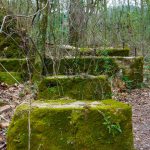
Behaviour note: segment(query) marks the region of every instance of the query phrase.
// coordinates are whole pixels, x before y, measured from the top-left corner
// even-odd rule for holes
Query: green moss
[[[86,52],[90,51],[90,48],[83,47],[85,48],[80,48],[80,52]]]
[[[96,49],[88,48],[79,48],[79,54],[83,56],[121,56],[126,57],[124,56],[129,56],[130,49],[128,48],[123,48],[125,49],[119,48],[110,48],[100,49],[94,48]]]
[[[37,106],[33,108],[32,106],[30,119],[31,123],[31,149],[34,150],[40,149],[47,150],[51,149],[54,150],[63,150],[61,149],[70,150],[81,150],[85,149],[92,150],[132,150],[133,148],[132,121],[131,123],[131,107],[126,104],[120,103],[113,100],[106,100],[101,102],[106,105],[98,105],[97,107],[81,108],[61,108],[47,107],[41,108]],[[7,149],[10,150],[21,150],[19,149],[26,150],[28,147],[28,114],[29,106],[25,105],[20,105],[17,109],[8,130],[7,137]],[[103,113],[106,116],[110,116],[111,123],[112,125],[119,124],[122,132],[112,135],[107,128],[105,124],[105,119]]]
[[[115,57],[80,57],[74,58],[72,57],[68,58],[64,58],[57,62],[56,61],[55,67],[55,71],[53,69],[53,61],[50,59],[46,59],[45,63],[48,69],[50,75],[51,75],[56,71],[56,74],[63,75],[67,75],[84,74],[99,75],[104,74],[110,76],[108,77],[115,76],[116,76],[123,79],[126,83],[128,88],[129,88],[128,84],[129,84],[131,80],[133,84],[132,88],[135,88],[142,84],[143,80],[143,58],[141,57],[122,57],[119,56]]]
[[[74,102],[75,102],[77,101],[72,99],[68,99],[66,98],[65,100],[65,96],[63,99],[53,100],[48,100],[42,99],[34,101],[37,103],[42,103],[40,104],[45,103],[58,105],[61,104],[68,104]]]
[[[2,65],[0,65],[0,71],[5,71],[8,70],[6,71],[17,72],[22,72],[27,70],[27,64],[26,59],[12,59],[2,58],[1,57],[0,62]],[[3,68],[4,67],[5,67],[5,69]],[[2,66],[3,65],[3,67]]]
[[[6,10],[1,6],[0,7],[0,24],[2,24],[3,18],[6,14]]]
[[[57,62],[56,61],[55,68],[57,74],[67,75],[71,75],[84,73],[93,75],[97,75],[106,74],[110,76],[111,76],[117,72],[118,70],[119,69],[117,64],[116,63],[114,58],[106,57],[77,57],[75,58],[72,57],[68,58],[64,58]],[[47,67],[50,74],[53,74],[54,70],[53,69],[53,61],[50,59],[46,59],[45,63]]]
[[[10,85],[17,83],[17,81],[21,83],[23,81],[22,74],[21,73],[11,72],[7,73],[9,72],[0,72],[0,82],[2,82],[6,83]]]
[[[129,67],[130,68],[124,68],[123,71],[123,77],[122,77],[124,81],[125,81],[128,88],[136,88],[141,86],[143,82],[143,62],[144,64],[143,60],[143,57],[137,57],[135,58],[131,60],[130,59],[130,64],[128,59]]]
[[[10,59],[6,58],[0,58],[0,72],[16,72],[17,75],[17,73],[22,74],[22,76],[24,80],[28,80],[29,78],[29,71],[32,75],[33,70],[32,67],[34,65],[30,65],[33,64],[33,60],[31,59],[25,60],[27,59],[23,59],[9,58]]]
[[[81,100],[86,99],[91,99],[96,100],[94,99],[100,100],[108,98],[111,98],[111,88],[107,79],[105,76],[69,76],[71,77],[63,76],[56,76],[54,77],[48,77],[44,79],[43,80],[40,84],[39,86],[39,90],[38,99],[59,99],[64,97],[68,97],[72,99],[77,99]]]
[[[23,56],[23,49],[21,47],[22,41],[20,36],[15,32],[13,32],[17,30],[16,29],[17,19],[12,16],[8,15],[8,13],[6,9],[3,5],[1,6],[0,7],[0,24],[1,26],[4,18],[4,16],[8,16],[5,18],[5,22],[2,30],[3,31],[5,32],[0,32],[0,57],[8,58],[12,57],[14,58],[18,58],[19,56],[19,58]]]
[[[13,39],[11,36],[7,36],[1,33],[0,34],[0,49],[1,49],[0,53],[0,57],[11,58],[21,58],[25,56],[25,54],[23,50],[23,49],[20,48],[21,40],[21,38],[17,35],[13,35]]]
[[[98,50],[96,52],[97,56],[121,56],[126,57],[124,56],[129,56],[130,49],[126,48],[127,49],[119,49],[115,48],[117,49],[114,48],[112,49]]]
[[[6,33],[10,32],[11,29],[11,35],[12,33],[12,29],[14,29],[16,25],[16,19],[12,16],[6,16],[8,17],[4,19],[6,19],[5,22],[4,26],[3,27],[3,31]],[[4,6],[5,5],[1,4],[0,9],[0,26],[2,24],[4,16],[8,15],[8,11],[7,10]]]
[[[33,73],[32,80],[38,84],[40,84],[38,83],[42,80],[43,66],[41,59],[39,56],[39,54],[37,54],[35,58],[34,67],[33,69]]]

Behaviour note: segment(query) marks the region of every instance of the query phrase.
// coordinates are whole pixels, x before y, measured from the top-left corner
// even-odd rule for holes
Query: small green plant
[[[76,123],[81,116],[81,114],[82,116],[81,111],[72,111],[72,113],[70,117],[69,116],[70,120],[70,124],[72,125],[76,124]]]
[[[109,134],[113,135],[114,136],[118,134],[122,133],[122,130],[119,123],[114,123],[111,118],[111,116],[109,116],[103,113],[102,111],[98,110],[99,113],[103,116],[104,120],[103,124],[108,130]]]
[[[82,112],[77,110],[73,110],[70,117],[69,116],[70,121],[71,122],[69,122],[72,127],[71,129],[72,133],[72,137],[71,135],[67,140],[67,144],[69,144],[70,146],[70,144],[75,146],[76,140],[76,134],[78,130],[78,118],[79,120],[82,115]]]
[[[105,48],[104,50],[100,50],[96,53],[103,56],[108,56],[109,53],[108,52]]]
[[[114,138],[114,136],[119,134],[123,132],[122,131],[120,124],[118,122],[116,123],[113,122],[111,118],[111,116],[109,116],[98,110],[99,113],[103,116],[104,120],[103,124],[107,129],[110,135],[111,134]],[[75,130],[77,128],[76,124],[78,121],[78,120],[82,115],[81,111],[73,111],[71,116],[69,118],[71,119],[70,122],[71,125],[74,125]]]
[[[19,95],[20,98],[22,98],[26,95],[25,94],[24,92],[20,92]]]
[[[108,130],[109,134],[112,134],[114,136],[120,133],[122,133],[121,127],[120,127],[119,123],[112,123],[111,118],[111,116],[107,116],[103,115],[104,116],[104,120],[103,124],[105,125]]]
[[[131,89],[133,85],[132,86],[133,82],[133,81],[128,78],[127,76],[123,76],[122,79],[125,83],[127,88],[130,89]]]

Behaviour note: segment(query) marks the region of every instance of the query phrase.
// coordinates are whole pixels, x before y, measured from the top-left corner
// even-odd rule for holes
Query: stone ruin
[[[47,68],[47,72],[43,69],[42,75],[44,75],[43,79],[39,81],[38,86],[39,90],[38,91],[37,99],[32,101],[31,105],[28,103],[24,103],[17,107],[7,133],[7,150],[23,150],[27,149],[29,142],[29,124],[31,128],[30,139],[31,150],[38,149],[50,150],[48,149],[57,150],[125,150],[130,150],[134,149],[133,144],[132,121],[132,109],[130,105],[112,99],[111,84],[110,86],[109,78],[113,76],[119,76],[122,80],[126,80],[127,88],[135,88],[140,86],[143,81],[143,57],[129,57],[127,52],[122,56],[120,48],[118,52],[111,50],[111,55],[106,56],[99,52],[93,55],[88,51],[86,55],[84,50],[84,54],[77,56],[66,57],[59,59],[45,58],[45,64]],[[0,58],[0,81],[10,84],[14,84],[16,81],[11,78],[10,74],[20,82],[27,80],[27,71],[28,65],[25,58],[20,59],[14,58]],[[35,73],[33,70],[33,77]],[[29,115],[30,117],[30,124],[29,121]]]

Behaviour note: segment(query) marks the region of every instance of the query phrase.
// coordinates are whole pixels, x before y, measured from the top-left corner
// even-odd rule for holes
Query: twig
[[[7,122],[9,122],[9,120],[8,120],[1,115],[0,114],[0,118],[1,118]]]
[[[28,150],[32,149],[31,148],[31,139],[30,141],[31,137],[31,124],[30,120],[31,112],[31,98],[29,101],[29,106],[28,119]]]
[[[6,148],[6,141],[4,144],[0,146],[0,149],[2,150],[5,146]]]

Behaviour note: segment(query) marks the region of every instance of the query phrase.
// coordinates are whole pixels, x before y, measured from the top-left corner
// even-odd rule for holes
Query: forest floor
[[[133,120],[134,143],[136,149],[139,150],[150,150],[150,88],[143,88],[141,89],[136,89],[132,90],[129,92],[119,92],[115,89],[114,91],[113,89],[114,98],[118,99],[120,101],[131,104],[132,106],[133,116],[132,120]],[[8,126],[13,114],[16,107],[17,106],[21,103],[30,99],[34,97],[34,95],[28,87],[28,84],[27,86],[23,85],[19,85],[8,87],[8,86],[4,84],[0,84],[0,150],[6,150],[6,134]]]
[[[143,88],[141,89],[135,89],[129,92],[130,93],[123,92],[125,93],[117,93],[114,89],[114,93],[117,100],[122,101],[126,103],[128,103],[132,105],[132,117],[133,125],[134,141],[134,145],[136,150],[150,150],[150,88]]]

